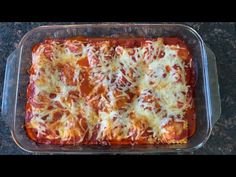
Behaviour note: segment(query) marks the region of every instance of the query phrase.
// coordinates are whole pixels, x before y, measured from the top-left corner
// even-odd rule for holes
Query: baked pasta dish
[[[187,45],[183,40],[175,37],[145,38],[99,38],[76,37],[65,39],[47,39],[32,48],[32,63],[29,70],[30,80],[27,90],[27,97],[25,127],[28,137],[38,143],[48,144],[69,145],[79,144],[84,145],[112,145],[159,144],[187,143],[189,137],[193,135],[195,130],[195,117],[194,92],[195,86],[194,61]]]

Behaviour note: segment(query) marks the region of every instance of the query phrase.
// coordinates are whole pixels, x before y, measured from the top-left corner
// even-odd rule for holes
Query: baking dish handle
[[[205,44],[206,54],[207,52],[208,64],[208,69],[209,81],[209,85],[211,96],[211,103],[212,115],[211,122],[213,126],[220,117],[221,113],[221,102],[219,89],[218,78],[216,62],[216,58],[215,55],[211,49],[206,45]]]
[[[19,60],[19,49],[17,49],[12,52],[7,59],[6,63],[6,67],[5,74],[3,91],[2,102],[2,109],[1,107],[2,113],[2,118],[5,119],[8,124],[11,125],[11,121],[12,121],[14,113],[15,102],[16,97],[17,81],[18,62]]]

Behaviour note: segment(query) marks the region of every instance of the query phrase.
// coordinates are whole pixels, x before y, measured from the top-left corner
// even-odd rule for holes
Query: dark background
[[[208,141],[203,147],[192,153],[195,154],[236,154],[236,112],[235,114],[236,107],[236,66],[236,22],[213,22],[215,23],[206,22],[202,23],[198,22],[193,23],[184,23],[194,28],[214,52],[216,56],[218,73],[220,87],[222,110],[222,114],[220,120],[215,125]],[[75,23],[52,23],[34,22],[30,23],[28,22],[12,22],[8,23],[2,22],[0,25],[0,103],[2,100],[2,93],[6,59],[15,48],[25,33],[38,26],[44,25],[61,24],[77,24]],[[19,149],[11,137],[9,128],[4,117],[0,117],[0,154],[29,154]]]

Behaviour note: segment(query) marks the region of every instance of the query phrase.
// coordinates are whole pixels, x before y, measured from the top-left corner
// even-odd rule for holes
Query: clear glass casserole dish
[[[154,154],[170,152],[190,152],[199,148],[206,142],[210,135],[214,123],[219,119],[221,111],[220,99],[217,73],[214,53],[206,46],[197,32],[188,26],[176,24],[132,24],[104,23],[102,24],[81,24],[77,25],[45,26],[39,27],[32,30],[23,37],[16,50],[9,56],[7,60],[4,84],[2,104],[2,115],[9,123],[13,139],[20,148],[26,151],[34,153],[46,153],[53,154],[57,153],[72,154]],[[189,140],[187,144],[159,145],[151,145],[123,146],[119,145],[110,147],[96,146],[65,146],[38,144],[29,139],[24,128],[26,96],[26,91],[29,80],[28,70],[31,64],[31,52],[33,45],[42,41],[46,38],[66,38],[76,36],[99,37],[146,37],[150,38],[163,37],[179,37],[183,39],[190,48],[194,60],[197,83],[195,93],[196,117],[196,132]]]

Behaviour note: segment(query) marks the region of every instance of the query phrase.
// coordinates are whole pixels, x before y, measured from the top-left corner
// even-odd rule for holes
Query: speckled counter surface
[[[211,136],[205,145],[201,148],[192,154],[236,154],[236,83],[236,23],[184,23],[194,28],[201,35],[203,39],[210,47],[214,52],[216,56],[219,81],[221,97],[222,111],[221,117],[214,127]],[[25,33],[38,26],[44,25],[61,24],[75,24],[73,23],[21,23],[0,23],[0,104],[2,101],[2,94],[6,60],[9,55],[15,48]],[[10,134],[10,131],[5,118],[0,116],[0,154],[29,154],[21,150],[14,142]]]

